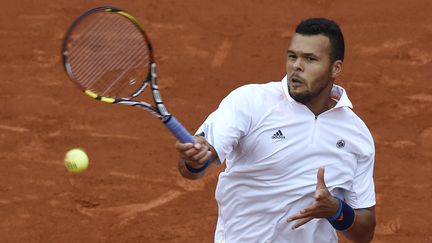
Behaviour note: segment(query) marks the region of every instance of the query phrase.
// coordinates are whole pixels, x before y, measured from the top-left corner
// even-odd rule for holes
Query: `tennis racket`
[[[148,111],[161,120],[173,135],[182,143],[194,143],[194,139],[191,135],[174,116],[169,113],[164,104],[160,94],[157,82],[156,65],[152,46],[149,39],[138,20],[126,11],[112,7],[96,7],[79,16],[72,24],[65,35],[62,49],[63,61],[65,70],[70,79],[87,95],[97,100],[111,104],[119,104],[138,107]],[[148,88],[151,90],[154,105],[136,98]]]

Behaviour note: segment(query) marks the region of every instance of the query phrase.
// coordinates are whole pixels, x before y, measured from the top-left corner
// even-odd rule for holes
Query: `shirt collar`
[[[342,107],[346,106],[351,108],[352,110],[353,106],[345,90],[343,87],[334,84],[331,91],[331,98],[335,100],[337,103],[335,107],[334,108]],[[296,102],[289,94],[288,88],[288,84],[287,75],[285,75],[285,76],[281,81],[283,93],[289,102]]]

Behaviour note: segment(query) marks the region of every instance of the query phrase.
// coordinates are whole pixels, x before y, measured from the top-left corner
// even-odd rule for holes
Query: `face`
[[[332,86],[334,78],[339,74],[341,66],[341,61],[337,61],[332,63],[330,55],[331,53],[331,46],[329,38],[323,35],[314,35],[308,36],[295,33],[288,48],[286,68],[288,79],[288,88],[290,96],[295,100],[304,104],[320,97],[328,96]]]

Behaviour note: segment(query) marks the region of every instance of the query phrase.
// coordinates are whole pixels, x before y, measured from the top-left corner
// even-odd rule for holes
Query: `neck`
[[[322,91],[321,93],[314,98],[306,103],[304,105],[308,107],[315,116],[317,116],[326,111],[332,108],[336,105],[337,102],[333,100],[330,96],[333,85],[333,82],[329,82],[329,83]]]

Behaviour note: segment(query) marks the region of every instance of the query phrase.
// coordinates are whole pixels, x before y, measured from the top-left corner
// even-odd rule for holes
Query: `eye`
[[[318,60],[314,57],[313,57],[309,56],[311,57],[306,57],[306,59],[308,62],[312,62]]]
[[[297,56],[293,54],[288,54],[288,59],[291,60],[296,60],[297,58]]]

